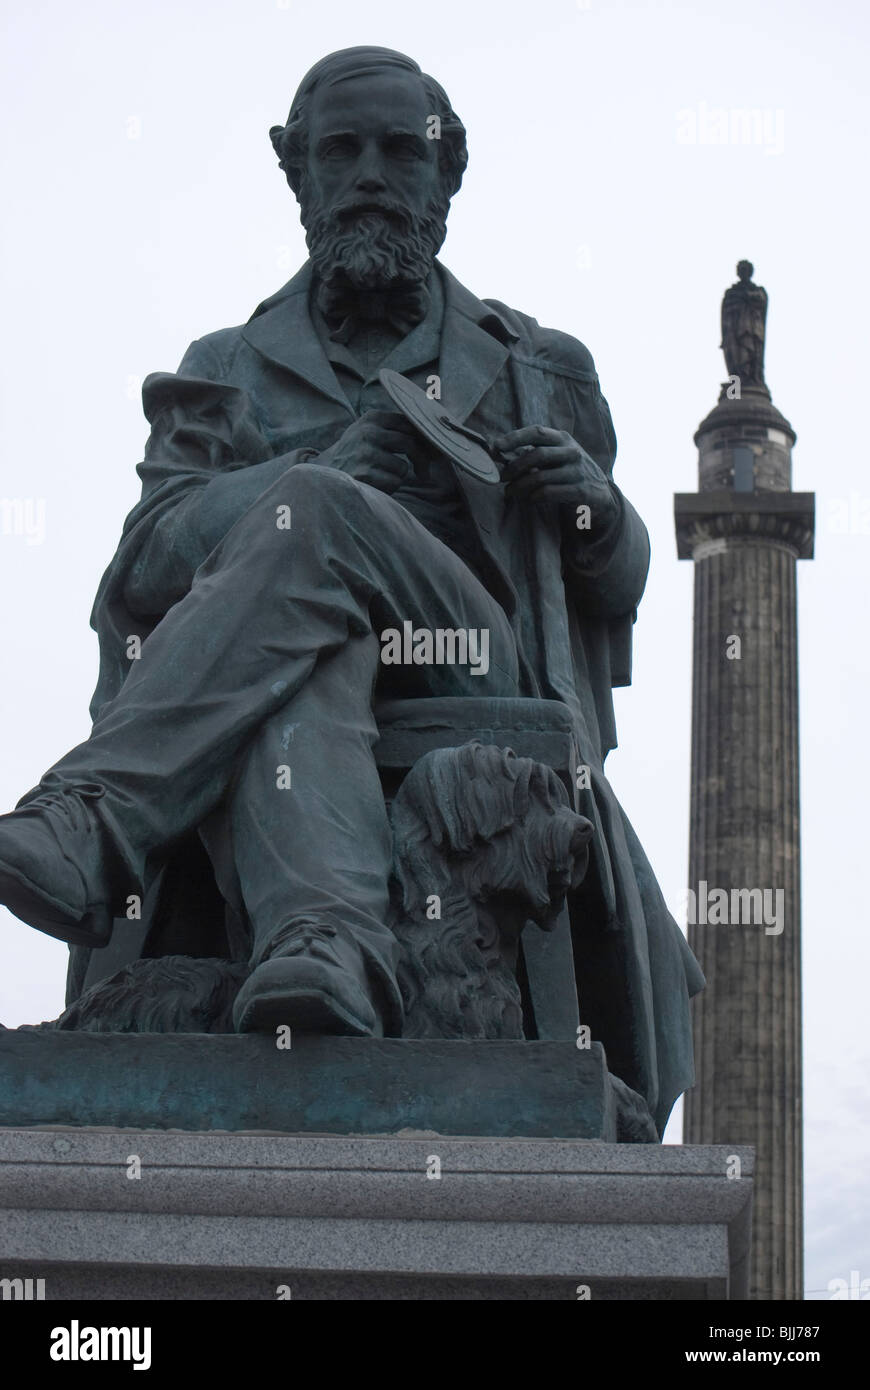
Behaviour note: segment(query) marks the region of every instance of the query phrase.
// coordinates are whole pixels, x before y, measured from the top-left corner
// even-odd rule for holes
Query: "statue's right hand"
[[[384,410],[369,410],[349,426],[338,440],[319,456],[321,462],[349,474],[359,481],[389,493],[393,492],[419,467],[424,470],[428,463],[426,447],[410,422],[401,413]]]

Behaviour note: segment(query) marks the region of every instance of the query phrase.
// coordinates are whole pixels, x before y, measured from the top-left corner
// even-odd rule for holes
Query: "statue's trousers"
[[[371,709],[375,682],[388,675],[387,694],[509,696],[518,694],[516,642],[503,610],[463,562],[392,498],[335,470],[302,463],[288,470],[234,525],[198,571],[189,594],[171,608],[144,643],[117,698],[104,707],[89,737],[46,772],[40,788],[61,790],[85,783],[103,790],[90,804],[106,829],[116,859],[116,894],[145,892],[171,844],[209,818],[220,821],[254,940],[254,960],[266,955],[272,934],[296,919],[328,920],[350,930],[385,984],[393,979],[398,947],[386,925],[391,850],[389,828],[373,751],[377,733]],[[381,634],[410,622],[414,629],[487,630],[488,664],[383,666]],[[229,894],[227,861],[214,864],[219,884]]]

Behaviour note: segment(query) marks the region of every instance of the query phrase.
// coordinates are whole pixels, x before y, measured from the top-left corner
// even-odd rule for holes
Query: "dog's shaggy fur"
[[[406,1037],[523,1038],[521,993],[510,963],[520,932],[529,920],[546,930],[554,925],[568,889],[579,886],[587,867],[591,824],[570,810],[565,786],[551,769],[507,750],[475,743],[430,753],[419,760],[401,786],[392,809],[395,848],[392,928],[405,949],[398,976],[406,1008]],[[431,920],[433,903],[440,905],[440,919]]]
[[[233,1031],[232,1006],[238,990],[249,972],[248,967],[225,960],[182,956],[164,956],[138,960],[90,988],[59,1017],[54,1025],[57,1029],[106,1032],[149,1033],[225,1033]]]

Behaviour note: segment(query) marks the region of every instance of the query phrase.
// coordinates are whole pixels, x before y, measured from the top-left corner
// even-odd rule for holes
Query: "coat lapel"
[[[442,400],[446,409],[458,420],[464,422],[496,379],[508,360],[510,343],[518,336],[494,310],[479,300],[459,283],[444,266],[437,262],[445,292],[445,308],[440,357],[440,372],[442,379]]]
[[[312,270],[309,260],[284,287],[258,307],[241,332],[245,340],[267,359],[289,370],[349,412],[350,407],[324,351],[309,314],[308,301]]]
[[[443,405],[461,422],[470,415],[504,367],[509,357],[509,344],[518,337],[501,316],[462,286],[440,262],[436,262],[443,283],[445,303],[440,356]],[[260,305],[242,330],[243,338],[264,357],[296,374],[325,396],[348,409],[348,403],[324,351],[309,314],[308,303],[312,272],[310,260],[283,288]]]

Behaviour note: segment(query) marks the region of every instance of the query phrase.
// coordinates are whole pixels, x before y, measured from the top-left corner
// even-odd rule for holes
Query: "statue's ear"
[[[277,125],[270,128],[269,135],[280,166],[284,172],[287,182],[297,199],[299,195],[300,179],[300,170],[292,160],[288,165],[285,158],[287,127]]]
[[[277,125],[270,128],[269,133],[273,148],[283,168],[282,149],[282,138],[284,134],[285,127]]]

